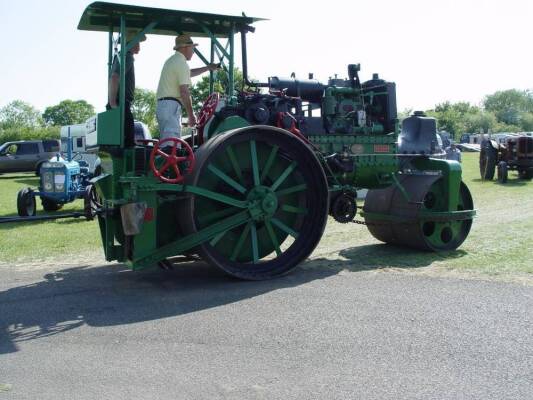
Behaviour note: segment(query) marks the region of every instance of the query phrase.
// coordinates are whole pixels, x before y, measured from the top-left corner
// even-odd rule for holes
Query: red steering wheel
[[[187,142],[179,138],[167,138],[155,143],[150,156],[150,167],[155,176],[164,182],[171,183],[179,183],[183,181],[186,175],[192,172],[195,162],[195,157],[192,149]],[[159,168],[155,166],[156,156],[160,156],[165,161]],[[161,150],[162,144],[166,144],[164,143],[170,144],[171,149],[169,154]],[[178,145],[181,145],[181,148],[185,150],[185,155],[178,155]],[[182,171],[178,163],[188,162],[188,166]],[[164,175],[169,169],[174,173],[175,177],[168,177]]]
[[[200,143],[204,142],[203,141],[203,129],[216,110],[218,104],[220,99],[220,94],[217,92],[212,92],[205,101],[198,115],[197,122],[198,134]]]

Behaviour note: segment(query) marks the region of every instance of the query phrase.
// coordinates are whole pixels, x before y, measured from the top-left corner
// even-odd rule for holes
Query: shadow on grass
[[[0,316],[0,354],[18,351],[17,343],[62,333],[85,325],[101,327],[128,324],[178,316],[237,302],[281,289],[294,287],[333,276],[343,270],[358,271],[377,269],[384,265],[411,268],[426,266],[436,259],[464,256],[465,252],[454,252],[446,255],[430,253],[419,253],[386,245],[369,245],[345,249],[341,253],[345,260],[314,259],[303,264],[287,275],[273,280],[254,282],[235,280],[217,269],[199,261],[176,265],[173,271],[163,271],[156,268],[138,272],[133,272],[123,265],[119,264],[91,267],[83,266],[62,269],[54,273],[45,274],[41,281],[27,285],[13,287],[0,293],[0,302],[2,309]],[[3,275],[10,274],[7,269]]]
[[[14,179],[14,182],[21,184],[27,185],[28,186],[35,190],[36,190],[38,185],[39,185],[39,178],[37,177],[32,178],[34,179],[30,178]]]
[[[526,185],[530,181],[523,179],[517,177],[515,180],[514,178],[510,177],[506,183],[501,183],[497,180],[483,180],[480,178],[471,179],[472,182],[490,184],[506,187],[511,187],[522,186]]]
[[[16,175],[9,175],[11,174],[5,175],[0,175],[0,180],[13,180],[17,182],[24,182],[22,183],[28,182],[32,184],[36,182],[36,179],[38,182],[39,177],[34,174],[29,174],[29,172],[26,176],[26,174]]]
[[[87,220],[84,216],[63,218],[42,220],[26,221],[23,220],[11,222],[2,222],[2,218],[19,217],[18,213],[9,213],[4,215],[0,215],[0,230],[8,230],[24,225],[38,226],[46,222],[54,221],[55,223],[62,224],[77,224],[81,222],[86,222]],[[61,214],[78,213],[82,213],[83,215],[83,210],[70,210],[66,211],[51,212],[47,213],[47,212],[38,213],[37,216],[56,216]]]

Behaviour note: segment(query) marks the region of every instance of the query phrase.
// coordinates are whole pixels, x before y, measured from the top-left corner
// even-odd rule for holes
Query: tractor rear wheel
[[[179,218],[185,234],[195,233],[245,211],[247,218],[241,225],[221,233],[198,247],[197,251],[203,259],[237,278],[251,280],[269,279],[287,273],[310,255],[318,243],[324,231],[328,213],[328,187],[324,172],[316,156],[303,141],[285,130],[277,128],[256,126],[237,129],[214,137],[203,145],[196,153],[196,168],[188,178],[187,183],[243,202],[247,205],[239,208],[209,197],[191,194],[180,209]]]
[[[421,175],[407,175],[399,177],[401,184],[409,195],[409,202],[399,188],[395,185],[382,189],[369,190],[364,204],[365,221],[370,232],[376,239],[387,243],[405,246],[430,251],[444,251],[453,250],[460,246],[469,234],[472,222],[471,218],[467,219],[446,221],[420,217],[424,214],[438,213],[447,211],[446,195],[447,191],[445,180],[437,176]],[[471,195],[466,185],[462,182],[460,183],[458,204],[453,208],[457,211],[473,210],[473,203]]]
[[[484,140],[480,146],[480,153],[479,164],[481,179],[484,180],[493,180],[497,163],[498,153],[497,149],[494,148],[490,140]]]
[[[17,199],[17,210],[19,216],[36,216],[36,202],[34,193],[31,188],[23,188],[18,192]]]

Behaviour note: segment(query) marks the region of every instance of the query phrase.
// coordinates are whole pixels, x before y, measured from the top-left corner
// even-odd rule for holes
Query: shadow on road
[[[232,303],[262,295],[276,290],[293,287],[333,276],[344,270],[359,271],[379,268],[384,265],[410,268],[423,267],[440,257],[461,257],[465,252],[455,252],[445,255],[438,255],[434,253],[414,253],[410,250],[384,245],[369,245],[345,249],[339,254],[345,258],[330,260],[323,258],[313,259],[301,265],[288,275],[270,281],[250,282],[233,279],[217,269],[202,262],[192,262],[177,265],[170,271],[155,269],[133,272],[121,264],[67,268],[44,275],[43,280],[29,285],[14,287],[0,293],[0,354],[18,351],[17,343],[61,333],[83,326],[109,326],[127,324],[177,316]]]

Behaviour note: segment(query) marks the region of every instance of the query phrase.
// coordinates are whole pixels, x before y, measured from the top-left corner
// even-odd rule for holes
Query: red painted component
[[[155,176],[160,180],[167,183],[179,183],[183,181],[186,175],[192,172],[195,162],[194,152],[187,142],[179,138],[167,138],[155,143],[150,156],[150,167]],[[160,156],[166,162],[158,169],[155,164],[156,156]],[[161,150],[162,145],[170,143],[170,155]],[[179,146],[186,151],[186,155],[180,156],[177,155]],[[182,171],[178,163],[188,162],[189,163],[186,169]],[[173,171],[175,176],[172,178],[164,175],[168,170]]]
[[[375,144],[374,147],[374,152],[377,153],[387,153],[391,150],[390,149],[389,145],[385,144]]]
[[[146,209],[144,216],[144,220],[145,222],[149,222],[153,221],[154,217],[154,209],[150,207]]]
[[[306,137],[296,128],[296,119],[290,113],[286,112],[279,112],[277,117],[276,126],[280,128],[285,129],[292,133],[296,136],[303,140],[306,143],[310,143]],[[283,119],[288,116],[291,120],[291,124],[289,128],[285,128],[285,127],[283,123]]]
[[[205,101],[198,115],[197,123],[198,135],[199,144],[202,144],[204,140],[203,135],[203,131],[206,124],[209,120],[216,110],[216,108],[220,99],[220,96],[218,92],[214,92],[208,96],[208,97]]]

